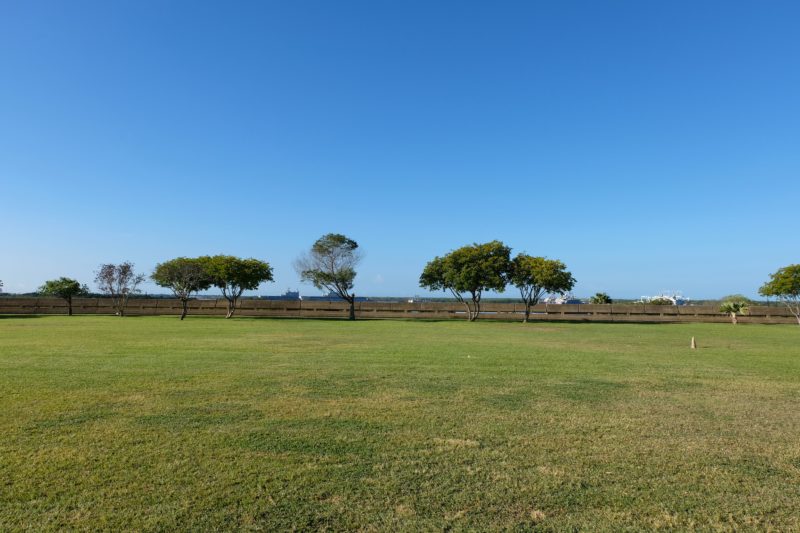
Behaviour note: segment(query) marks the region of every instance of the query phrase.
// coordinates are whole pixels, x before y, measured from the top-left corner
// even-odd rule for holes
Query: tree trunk
[[[738,322],[736,313],[731,313],[731,320],[732,324],[736,325]]]
[[[355,311],[354,300],[355,302],[355,295],[353,294],[348,301],[349,303],[349,320],[356,320]]]
[[[527,323],[529,321],[530,311],[531,305],[529,304],[531,303],[526,301],[525,305],[525,309],[523,323]]]
[[[468,321],[472,321],[472,311],[468,303],[467,302],[462,300],[462,304],[465,306],[466,310],[466,316],[468,320]]]
[[[187,299],[183,299],[181,300],[182,304],[182,312],[180,318],[181,322],[185,317],[187,315],[188,309],[188,301]]]
[[[480,301],[477,299],[473,297],[473,299],[472,299],[474,308],[471,312],[469,321],[473,322],[477,320],[480,312]]]
[[[70,296],[68,299],[67,297],[68,311],[68,316],[72,316],[73,314],[72,303],[72,299]]]
[[[227,299],[227,308],[226,319],[228,319],[232,317],[235,311],[236,300],[234,299],[229,299],[231,298]]]

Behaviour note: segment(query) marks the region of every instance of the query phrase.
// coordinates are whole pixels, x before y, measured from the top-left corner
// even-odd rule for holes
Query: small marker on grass
[[[696,349],[697,347],[694,335],[691,339],[691,345],[690,343],[691,349]]]

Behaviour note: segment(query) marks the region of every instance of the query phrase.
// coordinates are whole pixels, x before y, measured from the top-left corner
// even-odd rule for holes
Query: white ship
[[[555,295],[551,295],[541,300],[541,303],[548,304],[554,304],[558,305],[565,304],[581,304],[584,302],[579,299],[574,297],[570,292],[565,294]]]
[[[689,305],[690,299],[683,296],[680,292],[672,291],[662,291],[661,294],[653,296],[642,296],[637,303],[641,303],[645,304],[653,302],[654,300],[671,302],[671,305]]]

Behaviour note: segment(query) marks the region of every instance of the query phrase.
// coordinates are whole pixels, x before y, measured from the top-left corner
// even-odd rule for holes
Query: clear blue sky
[[[181,255],[226,253],[268,259],[277,279],[258,292],[273,295],[300,286],[290,262],[324,232],[343,232],[359,242],[367,254],[355,284],[357,295],[424,295],[416,285],[419,273],[428,259],[470,242],[501,239],[516,250],[564,260],[578,280],[576,295],[605,291],[615,297],[635,297],[674,288],[695,299],[737,292],[753,295],[771,271],[800,260],[797,203],[800,185],[800,2],[745,2],[489,2],[369,1],[357,2],[1,1],[0,6],[0,200],[2,207],[0,274],[7,291],[31,291],[46,279],[66,275],[90,283],[98,263],[129,260],[148,273],[157,262]]]

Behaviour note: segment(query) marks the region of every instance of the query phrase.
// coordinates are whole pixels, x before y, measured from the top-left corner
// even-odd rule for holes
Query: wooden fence
[[[563,321],[640,322],[726,322],[730,319],[715,306],[673,306],[634,304],[567,304],[563,305],[541,304],[534,307],[531,317],[532,321],[558,320]],[[252,300],[240,300],[236,313],[240,316],[324,318],[347,318],[348,306],[347,302]],[[357,318],[448,319],[465,319],[465,310],[462,304],[436,302],[398,303],[364,301],[355,303]],[[66,301],[54,298],[0,298],[0,314],[30,315],[35,314],[66,314]],[[126,315],[179,315],[181,310],[180,300],[136,298],[130,300],[126,310]],[[749,314],[739,318],[740,323],[797,323],[795,319],[784,306],[751,306]],[[480,320],[522,320],[525,306],[520,303],[499,303],[483,302]],[[78,314],[113,314],[111,302],[108,298],[78,298],[73,301],[73,313]],[[189,302],[189,315],[224,315],[227,302],[223,299],[197,299]]]

